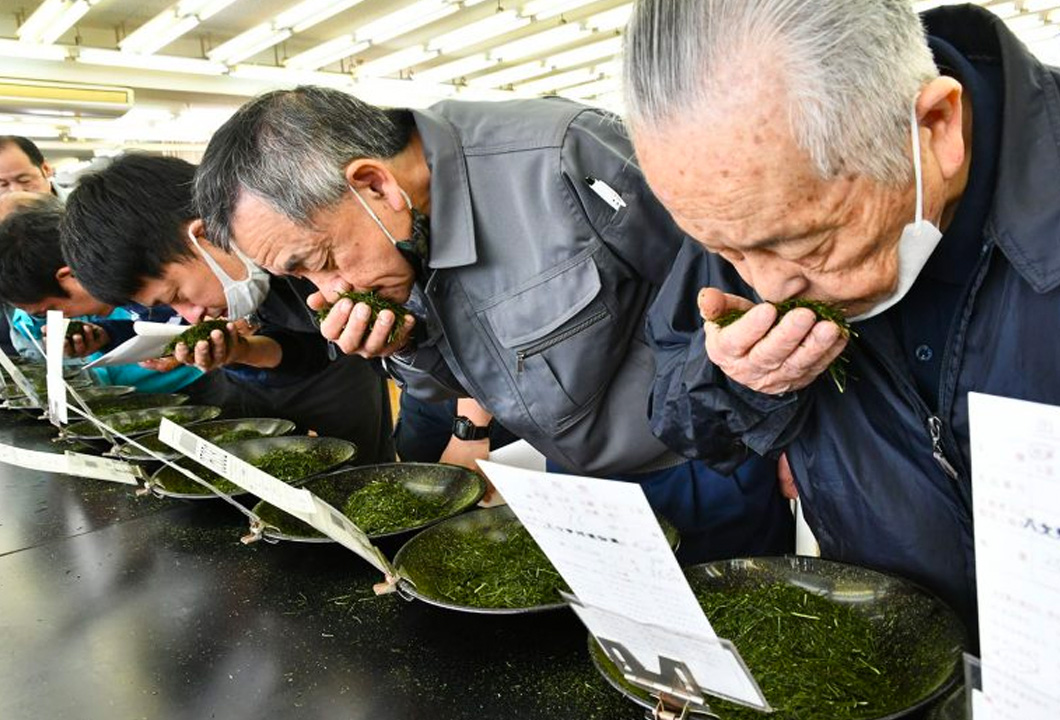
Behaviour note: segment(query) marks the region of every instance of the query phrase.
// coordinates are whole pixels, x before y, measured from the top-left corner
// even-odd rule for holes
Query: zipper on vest
[[[611,314],[606,310],[602,310],[574,326],[533,346],[517,351],[517,374],[522,373],[526,359],[535,356],[568,339],[607,318]]]
[[[953,480],[957,480],[959,476],[955,468],[945,455],[942,440],[942,421],[936,416],[933,415],[928,418],[928,427],[932,441],[933,457],[946,474]]]

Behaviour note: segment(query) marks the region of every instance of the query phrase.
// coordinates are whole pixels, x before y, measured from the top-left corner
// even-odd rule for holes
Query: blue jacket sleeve
[[[706,252],[691,240],[686,240],[646,318],[646,335],[655,355],[656,373],[649,411],[650,424],[655,435],[676,452],[691,458],[702,459],[721,472],[730,473],[744,461],[749,450],[761,455],[778,453],[798,431],[811,397],[809,392],[788,393],[782,396],[773,396],[755,392],[732,381],[710,361],[705,349],[705,334],[696,301],[699,290],[707,286],[753,298],[750,290],[724,261]]]

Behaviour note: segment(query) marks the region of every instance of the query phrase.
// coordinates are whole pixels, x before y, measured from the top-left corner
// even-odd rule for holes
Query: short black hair
[[[33,305],[49,297],[68,297],[56,278],[57,272],[66,265],[61,251],[59,235],[63,211],[61,202],[52,195],[39,194],[19,206],[0,222],[0,298],[12,305]]]
[[[11,144],[17,145],[22,151],[37,168],[41,168],[45,162],[45,158],[36,144],[26,137],[14,135],[4,135],[0,137],[0,150]]]
[[[166,265],[194,255],[183,231],[185,225],[198,217],[193,200],[194,165],[176,158],[129,153],[117,159],[103,170],[81,177],[78,187],[68,197],[61,235],[63,253],[78,280],[91,295],[110,305],[125,305],[141,289],[147,280],[160,278]]]

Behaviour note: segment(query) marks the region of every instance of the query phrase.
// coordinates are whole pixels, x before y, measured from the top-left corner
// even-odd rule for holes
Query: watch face
[[[489,437],[489,425],[482,427],[477,426],[469,419],[463,416],[459,416],[454,419],[452,434],[460,440],[479,440]]]

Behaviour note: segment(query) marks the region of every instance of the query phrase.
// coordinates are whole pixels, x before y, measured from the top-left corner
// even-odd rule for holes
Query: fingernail
[[[814,328],[813,335],[816,340],[822,343],[831,343],[837,338],[839,331],[837,326],[831,322],[821,322]]]
[[[355,314],[357,319],[362,320],[367,320],[371,317],[371,312],[370,308],[366,305],[362,303],[358,305],[355,309]]]
[[[353,305],[352,301],[347,298],[342,298],[344,299],[339,300],[335,307],[341,312],[349,312],[353,309]]]
[[[380,315],[377,320],[377,323],[382,326],[387,327],[391,326],[394,321],[394,316],[390,313],[386,313]]]
[[[814,313],[807,309],[800,308],[791,312],[794,316],[792,321],[796,329],[806,332],[810,330],[816,322],[816,317]]]

